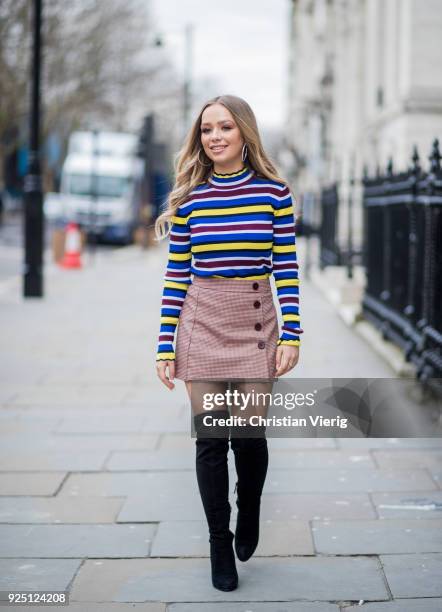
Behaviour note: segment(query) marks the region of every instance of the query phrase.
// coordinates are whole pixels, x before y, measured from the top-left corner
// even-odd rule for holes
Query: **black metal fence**
[[[342,254],[337,240],[338,228],[339,196],[337,182],[332,185],[321,190],[321,224],[319,233],[320,239],[320,265],[321,269],[330,265],[342,265]]]
[[[442,175],[440,159],[439,144],[435,139],[430,157],[430,168],[426,171],[421,168],[418,152],[414,149],[411,166],[407,171],[395,174],[391,159],[384,175],[378,171],[375,177],[363,176],[364,231],[363,264],[366,268],[367,283],[362,305],[364,316],[380,329],[384,337],[391,340],[402,348],[407,360],[415,364],[419,379],[430,382],[441,390],[442,362]]]
[[[319,262],[321,270],[327,266],[347,266],[347,275],[350,279],[353,274],[353,265],[360,265],[362,261],[362,249],[360,244],[355,244],[353,237],[354,192],[355,178],[352,170],[349,180],[349,188],[344,211],[347,217],[347,231],[343,233],[339,231],[340,208],[343,203],[340,193],[340,185],[336,182],[321,190],[320,198],[321,212],[321,221],[318,232],[320,241],[320,257]]]

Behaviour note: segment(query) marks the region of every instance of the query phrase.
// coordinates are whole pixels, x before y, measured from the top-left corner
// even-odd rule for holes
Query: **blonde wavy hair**
[[[201,143],[201,130],[202,115],[206,108],[214,104],[222,104],[232,115],[240,131],[248,150],[247,163],[255,172],[259,176],[280,182],[288,186],[288,182],[279,176],[275,167],[265,152],[261,141],[255,116],[249,104],[241,98],[233,95],[221,95],[208,100],[203,106],[188,134],[181,149],[175,156],[175,183],[165,203],[165,209],[157,218],[154,225],[157,241],[167,237],[170,230],[171,220],[180,205],[195,187],[209,178],[213,169],[212,162],[205,153]]]

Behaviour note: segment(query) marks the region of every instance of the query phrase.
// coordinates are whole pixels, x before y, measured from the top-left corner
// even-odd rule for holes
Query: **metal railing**
[[[416,365],[418,379],[430,382],[441,391],[442,359],[442,173],[440,160],[439,142],[435,140],[429,157],[430,166],[427,172],[421,168],[418,151],[414,149],[411,167],[406,172],[394,173],[391,159],[384,175],[378,170],[376,177],[363,176],[364,234],[363,260],[366,270],[367,282],[362,304],[364,316],[380,329],[384,338],[389,339],[403,349],[406,359]]]
[[[320,246],[320,268],[323,269],[327,266],[346,266],[348,279],[353,278],[353,266],[362,264],[362,246],[354,241],[354,230],[355,186],[360,184],[355,178],[354,161],[348,178],[347,195],[341,196],[343,184],[336,182],[322,189],[320,194],[321,214],[321,222],[319,230]],[[344,219],[343,214],[346,218],[345,224],[347,229],[343,232],[339,230],[339,225]]]
[[[329,265],[342,265],[342,253],[337,241],[338,223],[339,196],[337,182],[332,185],[321,190],[321,222],[319,234],[320,238],[320,265],[321,269]]]

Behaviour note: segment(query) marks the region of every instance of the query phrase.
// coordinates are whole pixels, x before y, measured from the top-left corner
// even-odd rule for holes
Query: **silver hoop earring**
[[[242,161],[245,161],[247,157],[248,153],[247,145],[244,143],[242,150]]]
[[[197,156],[199,163],[203,166],[204,166],[208,167],[212,165],[211,163],[207,164],[203,163],[204,162],[201,162],[200,158],[200,154],[203,150],[204,149],[200,149],[198,153],[198,156]]]

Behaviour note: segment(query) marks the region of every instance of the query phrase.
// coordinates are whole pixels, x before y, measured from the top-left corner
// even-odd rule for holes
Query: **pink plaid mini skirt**
[[[276,350],[279,337],[278,319],[269,278],[260,280],[212,278],[194,276],[192,283],[188,289],[179,318],[175,351],[175,377],[183,381],[194,380],[265,380],[274,379],[276,371]]]

